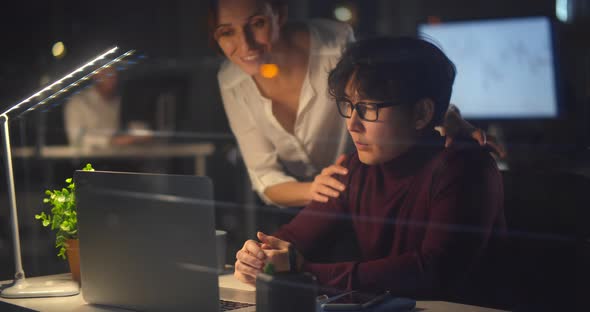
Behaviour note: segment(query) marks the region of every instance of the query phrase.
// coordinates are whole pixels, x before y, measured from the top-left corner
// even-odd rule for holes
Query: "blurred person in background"
[[[150,135],[142,135],[124,134],[120,133],[121,127],[121,99],[118,93],[118,74],[116,69],[112,67],[107,67],[99,71],[93,78],[94,84],[70,98],[66,104],[64,110],[64,116],[65,128],[69,144],[75,146],[83,148],[104,147],[111,145],[127,145],[137,143],[142,143],[150,140]],[[138,121],[134,121],[129,123],[136,128],[142,123]]]

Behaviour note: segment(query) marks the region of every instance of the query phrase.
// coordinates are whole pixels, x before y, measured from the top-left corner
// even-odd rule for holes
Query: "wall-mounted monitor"
[[[419,30],[420,35],[440,46],[457,67],[457,75],[454,86],[451,102],[459,107],[465,118],[493,120],[502,119],[542,119],[559,117],[559,107],[552,25],[547,17],[527,17],[490,20],[467,21],[420,25]]]

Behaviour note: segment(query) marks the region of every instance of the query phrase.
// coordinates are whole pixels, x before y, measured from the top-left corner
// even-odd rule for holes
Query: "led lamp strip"
[[[70,90],[70,88],[78,86],[80,83],[88,80],[102,70],[111,66],[121,61],[127,57],[134,54],[136,50],[131,50],[111,61],[88,74],[76,81],[65,87],[48,97],[41,101],[36,105],[33,106],[26,111],[25,112],[31,111],[44,104],[48,101],[53,99]]]
[[[58,80],[15,105],[6,111],[1,114],[4,115],[9,113],[19,108],[23,105],[27,103],[46,92],[51,90],[55,87],[63,83],[65,80],[73,78],[75,74],[82,72],[89,67],[93,65],[97,62],[105,58],[109,55],[114,53],[120,48],[114,47],[82,66]],[[99,70],[98,69],[83,77],[77,81],[64,88],[40,102],[39,104],[45,103],[49,99],[53,99],[58,95],[66,91],[71,87],[76,85],[82,81],[88,80],[92,76],[96,74]],[[107,67],[113,64],[134,53],[136,51],[131,50],[112,61],[101,67],[100,69]]]

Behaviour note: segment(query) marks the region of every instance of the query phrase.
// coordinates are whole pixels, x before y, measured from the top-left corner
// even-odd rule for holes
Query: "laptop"
[[[78,222],[80,245],[81,283],[84,300],[92,304],[112,306],[141,311],[254,311],[254,303],[220,301],[219,295],[212,182],[209,178],[198,176],[90,171],[76,171],[75,175]]]

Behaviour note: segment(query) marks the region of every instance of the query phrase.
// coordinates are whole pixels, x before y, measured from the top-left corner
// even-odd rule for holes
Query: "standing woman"
[[[219,0],[212,3],[210,13],[210,22],[213,37],[228,60],[221,67],[218,77],[225,110],[232,130],[236,137],[254,188],[266,203],[282,206],[303,206],[312,200],[327,201],[329,196],[336,197],[345,187],[330,175],[335,174],[345,174],[344,167],[333,165],[338,156],[345,153],[347,142],[347,135],[344,122],[333,117],[337,111],[337,107],[329,97],[327,85],[329,71],[335,66],[345,45],[354,40],[352,29],[348,25],[326,20],[317,20],[304,23],[287,23],[287,7],[282,1],[270,0]],[[324,168],[323,175],[316,176]]]
[[[236,137],[254,189],[266,203],[285,207],[304,206],[312,200],[326,202],[331,197],[337,197],[346,187],[333,176],[347,174],[346,169],[340,165],[347,148],[348,137],[344,123],[336,117],[338,108],[328,94],[328,74],[336,65],[345,46],[355,39],[350,25],[327,20],[313,20],[302,23],[287,23],[287,5],[281,0],[210,0],[209,25],[211,38],[227,59],[217,74],[224,106],[232,131]],[[460,118],[452,124],[462,129],[469,129]],[[472,134],[483,143],[480,130]]]

